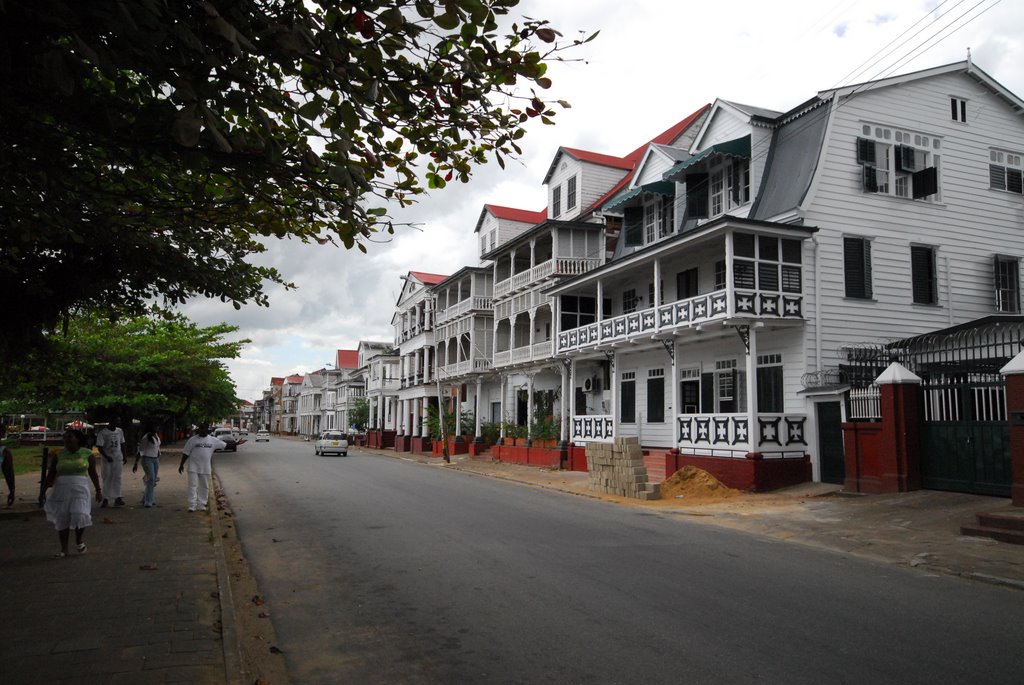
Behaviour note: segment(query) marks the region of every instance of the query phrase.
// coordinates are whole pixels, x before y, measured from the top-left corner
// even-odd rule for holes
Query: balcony
[[[552,359],[553,346],[551,340],[541,342],[512,349],[512,350],[501,352],[495,352],[493,360],[493,365],[495,368],[512,364],[523,364],[538,361],[544,361]]]
[[[570,432],[570,440],[575,443],[596,442],[612,442],[614,435],[614,421],[612,415],[587,415],[579,416],[575,415],[571,417]]]
[[[529,310],[547,301],[548,297],[537,291],[527,291],[497,304],[494,310],[495,319],[504,319]]]
[[[807,420],[806,415],[796,414],[765,413],[757,415],[756,433],[752,435],[749,426],[749,415],[745,413],[722,413],[718,414],[682,414],[677,416],[678,448],[685,453],[709,456],[744,458],[751,452],[761,453],[765,458],[802,458],[808,448],[805,429]]]
[[[488,297],[469,297],[447,308],[438,310],[436,316],[436,322],[439,324],[456,318],[470,311],[477,310],[489,310],[492,306],[492,298]]]
[[[439,376],[443,379],[455,378],[469,375],[473,373],[481,373],[490,370],[491,366],[491,360],[484,358],[476,358],[478,359],[467,360],[439,367]]]
[[[537,265],[494,284],[494,299],[505,296],[512,292],[524,289],[553,275],[564,276],[575,276],[589,271],[601,265],[602,259],[572,258],[567,257],[550,259]]]
[[[557,339],[558,353],[588,349],[604,343],[625,341],[663,331],[673,332],[708,322],[724,320],[737,316],[761,318],[802,320],[803,295],[744,290],[731,291],[725,289],[615,317],[567,331],[559,332]]]

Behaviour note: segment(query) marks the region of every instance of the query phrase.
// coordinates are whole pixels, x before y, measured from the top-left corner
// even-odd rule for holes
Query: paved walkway
[[[924,490],[901,494],[854,496],[840,494],[839,486],[810,483],[770,493],[743,495],[722,501],[662,500],[646,502],[590,492],[588,474],[471,459],[461,454],[446,465],[443,460],[384,450],[367,450],[375,453],[410,459],[449,468],[611,501],[630,506],[641,506],[668,516],[679,516],[701,524],[717,525],[873,559],[888,564],[913,566],[921,570],[950,574],[1024,590],[1024,546],[997,542],[993,540],[959,535],[960,525],[973,522],[976,513],[1010,508],[1010,499]]]
[[[53,559],[59,547],[56,531],[36,506],[38,475],[18,476],[15,508],[0,508],[0,680],[5,685],[25,683],[211,683],[226,683],[219,594],[217,553],[210,514],[186,512],[186,476],[177,474],[178,453],[164,453],[161,480],[156,490],[157,508],[141,508],[142,470],[133,475],[128,464],[124,473],[125,508],[93,508],[93,525],[85,531],[86,555],[75,553],[73,531],[69,558]]]

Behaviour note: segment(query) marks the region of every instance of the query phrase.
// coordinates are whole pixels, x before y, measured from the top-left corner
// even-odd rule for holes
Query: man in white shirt
[[[225,448],[227,443],[217,438],[209,435],[209,428],[205,423],[197,428],[197,434],[190,437],[183,448],[181,462],[178,470],[180,474],[184,472],[186,462],[188,462],[188,511],[193,512],[198,509],[205,510],[208,504],[209,494],[209,479],[212,472],[212,455],[215,450]]]
[[[122,497],[122,479],[123,465],[127,462],[123,450],[125,439],[122,429],[117,426],[118,421],[117,417],[112,417],[106,426],[100,429],[96,435],[96,446],[101,456],[101,471],[103,499],[100,507],[108,507],[108,497],[114,497],[114,506],[124,506],[125,502]]]

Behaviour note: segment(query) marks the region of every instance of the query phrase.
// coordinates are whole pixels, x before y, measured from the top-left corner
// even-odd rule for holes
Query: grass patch
[[[14,470],[15,475],[30,473],[40,474],[42,459],[42,447],[36,446],[20,446],[9,448],[13,456]]]

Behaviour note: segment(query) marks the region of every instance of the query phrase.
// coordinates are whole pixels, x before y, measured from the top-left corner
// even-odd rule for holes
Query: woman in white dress
[[[53,523],[58,532],[60,552],[54,556],[63,558],[68,555],[70,529],[74,527],[78,554],[85,553],[87,549],[84,540],[84,529],[91,525],[91,493],[89,487],[90,478],[94,487],[97,501],[102,497],[96,464],[92,451],[85,447],[84,435],[79,430],[69,430],[64,433],[64,449],[51,456],[46,483],[52,490],[46,499],[45,508],[47,519]]]

